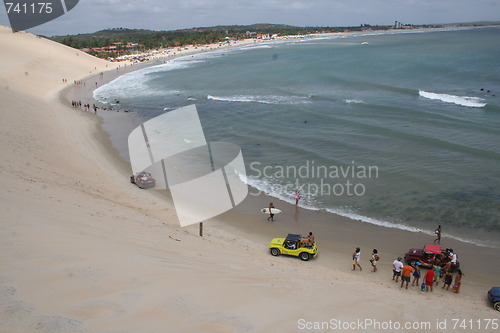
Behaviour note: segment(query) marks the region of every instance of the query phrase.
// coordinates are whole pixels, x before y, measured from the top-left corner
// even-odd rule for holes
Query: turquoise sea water
[[[263,44],[190,56],[128,74],[95,91],[95,98],[108,105],[119,99],[121,108],[131,110],[143,121],[179,107],[196,103],[207,140],[233,142],[242,148],[252,194],[262,191],[292,203],[295,188],[302,187],[300,205],[305,208],[337,213],[370,223],[429,233],[439,224],[454,238],[500,247],[500,27],[441,31],[400,33],[375,33],[346,37],[320,38]]]

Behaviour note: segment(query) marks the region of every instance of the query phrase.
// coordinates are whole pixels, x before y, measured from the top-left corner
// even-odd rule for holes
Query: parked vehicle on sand
[[[318,251],[316,242],[310,247],[306,246],[304,241],[302,240],[302,236],[297,234],[288,234],[286,238],[274,238],[270,243],[268,247],[270,252],[273,256],[278,256],[282,254],[287,255],[298,257],[302,260],[305,261],[309,260],[311,257],[315,257],[318,255]]]
[[[155,187],[156,183],[156,181],[149,172],[139,172],[134,175],[130,176],[130,182],[137,185],[138,187],[142,189]]]
[[[493,304],[493,308],[498,311],[500,311],[500,287],[492,287],[488,292],[488,297],[489,301]]]
[[[444,250],[443,251],[439,245],[426,244],[423,248],[415,249],[411,249],[405,254],[404,258],[407,264],[412,264],[418,262],[424,267],[429,268],[434,265],[441,266],[445,265],[452,260],[449,249]],[[452,264],[452,270],[459,269],[459,264],[458,259],[455,264]]]

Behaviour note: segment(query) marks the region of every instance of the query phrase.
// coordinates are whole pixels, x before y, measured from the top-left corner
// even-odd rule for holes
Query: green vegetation
[[[300,35],[322,32],[330,32],[359,31],[363,29],[367,29],[368,25],[364,25],[359,27],[298,27],[286,25],[266,24],[254,24],[256,25],[238,26],[221,26],[197,28],[169,31],[155,31],[139,29],[116,28],[99,31],[94,33],[51,37],[49,39],[77,49],[91,49],[89,53],[103,57],[109,57],[127,53],[125,46],[128,43],[134,43],[141,44],[136,48],[140,51],[168,47],[173,47],[187,45],[195,45],[213,43],[224,42],[226,37],[233,37],[239,39],[247,38],[246,32],[249,31],[259,34]],[[109,46],[119,42],[124,44],[116,46],[116,52],[104,52],[100,53],[92,52],[92,48],[99,48]],[[381,26],[369,27],[375,30],[388,29],[391,27]]]

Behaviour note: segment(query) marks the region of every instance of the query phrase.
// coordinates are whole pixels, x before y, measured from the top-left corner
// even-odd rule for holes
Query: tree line
[[[237,26],[222,26],[186,29],[170,31],[155,31],[140,29],[114,28],[87,34],[70,35],[49,37],[50,39],[74,48],[80,49],[89,48],[87,49],[98,48],[113,45],[113,43],[120,42],[124,45],[128,43],[136,43],[140,44],[139,50],[146,50],[170,47],[178,47],[186,45],[195,45],[224,42],[227,37],[233,37],[239,39],[247,38],[246,34],[247,30],[261,34],[296,35],[300,35],[323,32],[359,31],[363,27],[298,27],[286,25],[264,24],[255,24],[257,25]],[[122,54],[127,51],[122,47],[118,46],[116,50]],[[378,26],[377,29],[387,29],[390,27]],[[109,56],[109,54],[104,55],[100,53],[100,56]]]

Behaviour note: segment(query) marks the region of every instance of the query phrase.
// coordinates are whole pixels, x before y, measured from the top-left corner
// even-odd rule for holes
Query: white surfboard
[[[274,214],[278,214],[282,211],[276,208],[271,208],[271,212]],[[261,212],[267,214],[269,214],[269,208],[265,208],[261,209]]]

